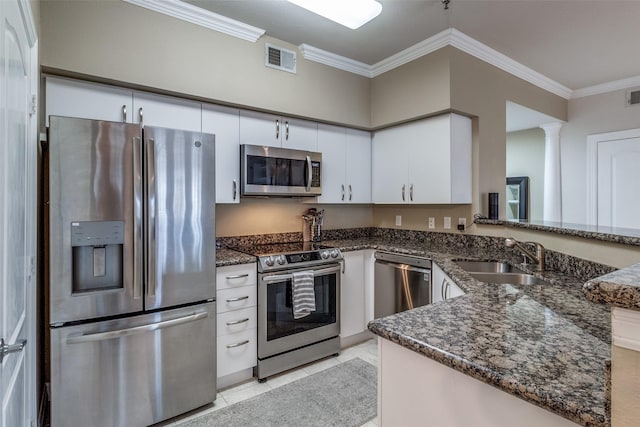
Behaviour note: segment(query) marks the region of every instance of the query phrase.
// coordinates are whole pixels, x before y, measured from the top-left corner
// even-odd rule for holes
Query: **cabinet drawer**
[[[227,312],[217,315],[217,338],[225,335],[243,332],[249,329],[255,329],[257,326],[257,306]]]
[[[253,328],[242,332],[223,336],[217,338],[217,375],[219,378],[257,365],[257,329]]]
[[[217,291],[217,312],[220,313],[256,306],[257,294],[257,286],[245,286],[240,288],[226,289]]]
[[[218,290],[228,289],[257,284],[256,264],[252,263],[253,264],[248,264],[220,267],[216,269],[216,285]]]

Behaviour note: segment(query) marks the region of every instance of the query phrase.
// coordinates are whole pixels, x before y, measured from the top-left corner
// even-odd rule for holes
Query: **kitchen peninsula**
[[[380,396],[379,419],[381,425],[419,425],[427,418],[437,425],[469,425],[469,419],[476,425],[562,425],[608,426],[606,382],[608,362],[610,358],[610,324],[608,307],[590,302],[584,296],[582,287],[585,280],[613,271],[610,267],[589,262],[547,250],[548,271],[537,275],[548,283],[541,285],[501,285],[478,282],[454,262],[463,259],[503,260],[516,265],[521,259],[515,251],[504,247],[503,239],[496,237],[370,228],[353,232],[336,230],[327,232],[324,245],[337,247],[344,251],[374,249],[429,258],[445,272],[466,294],[460,297],[372,321],[368,329],[385,339],[380,340]],[[473,393],[464,398],[463,392]]]

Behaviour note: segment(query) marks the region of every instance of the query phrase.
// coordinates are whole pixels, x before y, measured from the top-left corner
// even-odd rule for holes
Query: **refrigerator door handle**
[[[141,186],[142,174],[142,165],[141,161],[142,149],[140,137],[133,137],[133,156],[134,192],[136,200],[134,200],[134,225],[133,248],[134,253],[133,268],[133,299],[140,299],[142,296],[142,272],[143,266],[140,265],[142,258],[142,202],[141,198],[142,190]]]
[[[75,344],[100,341],[128,336],[146,332],[150,332],[200,320],[208,317],[208,312],[200,312],[191,315],[170,320],[154,323],[128,328],[91,334],[70,336],[66,340],[67,344]]]
[[[156,223],[155,176],[155,140],[149,137],[146,147],[146,159],[147,163],[146,172],[146,190],[147,210],[146,234],[147,284],[147,295],[155,298],[157,285],[156,268]]]

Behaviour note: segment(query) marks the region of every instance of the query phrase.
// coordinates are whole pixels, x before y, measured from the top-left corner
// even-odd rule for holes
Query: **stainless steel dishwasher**
[[[405,255],[400,255],[383,252],[375,252],[374,307],[374,317],[378,318],[431,303],[431,260]]]

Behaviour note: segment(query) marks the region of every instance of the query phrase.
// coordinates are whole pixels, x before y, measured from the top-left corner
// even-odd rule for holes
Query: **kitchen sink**
[[[472,273],[520,273],[524,274],[525,272],[509,264],[504,262],[494,261],[456,261],[456,264],[466,271]]]
[[[532,275],[524,273],[518,273],[510,272],[512,273],[480,272],[470,272],[471,276],[480,281],[488,283],[503,284],[537,285],[547,284],[547,282]]]

